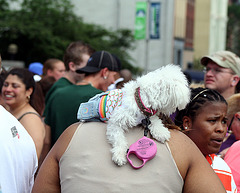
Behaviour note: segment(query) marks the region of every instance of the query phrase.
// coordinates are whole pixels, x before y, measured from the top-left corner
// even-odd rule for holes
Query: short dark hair
[[[30,88],[34,89],[33,90],[32,94],[30,96],[30,100],[29,102],[32,106],[33,96],[32,98],[35,88],[35,82],[33,76],[35,75],[27,69],[23,68],[14,68],[12,69],[7,73],[5,77],[7,78],[10,75],[15,75],[21,80],[24,85],[25,85],[27,91]]]
[[[47,75],[47,72],[49,69],[52,70],[54,69],[54,64],[59,62],[63,62],[60,60],[55,58],[51,58],[49,59],[48,59],[44,62],[43,67],[43,76]]]
[[[82,56],[82,54],[88,54],[90,57],[95,51],[95,49],[94,49],[88,44],[81,41],[78,41],[70,43],[66,50],[64,54],[63,61],[65,65],[66,71],[69,71],[69,63],[72,62],[75,64],[79,64],[83,61]]]
[[[0,95],[1,93],[1,92],[4,80],[4,77],[1,73],[0,76]]]

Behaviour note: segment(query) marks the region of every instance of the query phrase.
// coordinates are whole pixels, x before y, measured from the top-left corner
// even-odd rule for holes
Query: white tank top
[[[33,140],[25,129],[17,119],[8,112],[0,105],[0,192],[5,193],[30,193],[34,182],[34,175],[37,169],[38,165],[38,161],[35,146]]]
[[[156,192],[173,193],[181,193],[183,186],[183,180],[181,176],[167,144],[162,144],[155,141],[157,144],[157,153],[155,157],[144,165],[140,170],[133,169],[129,163],[120,167],[114,164],[111,158],[111,145],[107,143],[106,134],[106,123],[91,122],[89,123],[80,124],[76,131],[65,152],[59,161],[61,192],[64,193],[94,193],[100,192],[98,193],[108,192],[121,193],[126,192],[130,193],[143,192],[152,193]],[[129,145],[129,146],[143,136],[143,129],[135,128],[130,130],[126,135]]]

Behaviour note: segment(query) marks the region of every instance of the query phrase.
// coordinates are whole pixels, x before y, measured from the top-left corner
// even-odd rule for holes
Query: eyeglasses
[[[205,67],[203,70],[204,73],[206,73],[210,71],[214,74],[225,73],[229,73],[234,75],[234,73],[232,72],[223,70],[219,68],[211,68]]]
[[[230,130],[235,116],[233,116],[228,127],[228,133],[229,133],[233,132]],[[240,120],[240,118],[236,117],[238,120],[239,122]]]

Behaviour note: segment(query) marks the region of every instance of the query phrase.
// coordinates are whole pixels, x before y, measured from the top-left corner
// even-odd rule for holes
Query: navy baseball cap
[[[119,71],[119,65],[116,60],[114,56],[110,53],[106,51],[96,51],[98,52],[94,52],[89,59],[85,67],[81,68],[76,70],[77,73],[87,73],[89,74],[99,72],[101,69],[108,68],[108,70],[113,71]]]

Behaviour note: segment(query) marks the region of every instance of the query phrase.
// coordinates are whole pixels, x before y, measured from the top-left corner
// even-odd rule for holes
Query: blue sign
[[[149,33],[150,39],[159,39],[160,37],[160,2],[154,2],[156,3],[151,3],[150,7],[149,22]]]

